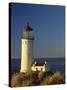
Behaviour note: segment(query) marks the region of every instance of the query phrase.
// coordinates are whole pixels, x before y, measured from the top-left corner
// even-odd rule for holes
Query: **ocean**
[[[47,63],[48,67],[49,65],[50,71],[54,72],[52,71],[59,71],[63,73],[65,73],[65,58],[35,58],[34,61],[37,60],[35,61],[44,62],[46,59]],[[20,67],[21,59],[11,59],[11,66],[10,64],[11,69],[11,73],[15,73],[20,71]]]

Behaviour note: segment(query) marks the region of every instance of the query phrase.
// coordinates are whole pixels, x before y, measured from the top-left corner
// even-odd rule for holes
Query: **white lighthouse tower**
[[[34,57],[33,56],[33,41],[34,39],[32,29],[29,25],[28,22],[24,29],[22,38],[21,39],[21,67],[20,72],[26,72],[30,71],[32,62]]]

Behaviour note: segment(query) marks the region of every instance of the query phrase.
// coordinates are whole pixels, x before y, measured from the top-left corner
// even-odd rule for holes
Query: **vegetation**
[[[20,73],[21,72],[13,74],[11,77],[11,86],[14,87],[26,86],[30,86],[43,85],[47,85],[60,84],[64,84],[65,83],[65,79],[63,74],[58,71],[54,72],[55,73],[49,72],[44,72],[46,73],[42,72],[40,72],[36,71],[38,72],[34,72]]]

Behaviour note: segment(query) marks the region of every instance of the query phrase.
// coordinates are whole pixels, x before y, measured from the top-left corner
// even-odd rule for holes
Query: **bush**
[[[11,85],[12,87],[23,86],[35,86],[33,85],[37,84],[38,78],[38,73],[36,72],[28,72],[26,73],[17,73],[12,75],[11,81]]]
[[[12,75],[11,80],[11,86],[13,87],[26,86],[30,86],[43,85],[48,85],[59,84],[63,84],[65,82],[64,77],[64,75],[57,71],[55,73],[49,72],[40,72],[36,71],[38,72],[33,72],[21,73],[17,73]]]
[[[64,81],[64,77],[60,72],[56,71],[53,75],[49,75],[45,77],[41,83],[41,85],[48,85],[59,84],[63,84],[65,80]]]

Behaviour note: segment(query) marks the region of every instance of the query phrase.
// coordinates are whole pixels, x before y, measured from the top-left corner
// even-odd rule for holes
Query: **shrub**
[[[48,85],[59,84],[63,84],[65,82],[64,77],[65,76],[58,71],[54,72],[56,73],[48,72],[43,73],[45,72],[40,72],[36,71],[38,72],[33,72],[21,73],[17,73],[12,75],[11,80],[11,86],[13,87],[26,86],[30,86],[43,85]]]
[[[59,84],[63,84],[64,82],[64,77],[60,72],[56,71],[53,75],[50,75],[46,76],[46,79],[45,77],[41,83],[43,85],[48,85]]]

